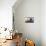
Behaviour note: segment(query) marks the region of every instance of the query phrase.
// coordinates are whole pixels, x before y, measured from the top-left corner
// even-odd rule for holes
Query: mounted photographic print
[[[34,17],[25,17],[25,23],[34,23]]]

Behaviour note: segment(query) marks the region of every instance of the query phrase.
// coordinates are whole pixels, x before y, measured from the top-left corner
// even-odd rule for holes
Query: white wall
[[[36,37],[35,31],[37,33],[37,32],[40,32],[40,24],[38,24],[38,22],[40,23],[39,21],[40,19],[39,20],[40,12],[39,12],[40,10],[38,10],[40,6],[39,2],[40,0],[30,0],[31,1],[31,3],[30,2],[26,2],[26,3],[24,2],[24,4],[21,5],[20,7],[22,8],[19,8],[20,10],[18,10],[16,9],[17,12],[18,12],[18,14],[15,12],[16,17],[15,18],[18,20],[16,23],[16,27],[18,31],[23,32],[25,36],[28,36],[26,35],[26,32],[27,34],[30,34],[31,38],[34,38],[35,41],[38,41],[38,39],[40,39],[40,36],[39,35]],[[0,0],[0,26],[7,27],[11,29],[12,28],[12,6],[13,6],[13,4],[16,2],[16,0]],[[46,46],[46,36],[45,36],[46,35],[46,0],[41,0],[42,2],[41,4],[42,4],[42,8],[41,9],[42,9],[42,15],[41,15],[41,27],[42,27],[41,34],[42,37],[41,37],[42,39],[41,40],[42,40],[42,46]],[[24,23],[24,16],[30,16],[30,15],[35,17],[35,23],[34,24],[26,24],[26,23]],[[34,4],[36,2],[36,4]],[[29,4],[31,4],[31,6]],[[31,10],[30,8],[32,8]],[[23,11],[21,12],[21,10]],[[30,12],[32,12],[31,14]],[[32,28],[30,29],[30,27]],[[35,11],[35,12],[32,11]],[[22,5],[24,5],[22,6]],[[37,5],[39,5],[37,6]],[[33,13],[35,13],[33,14]],[[37,15],[39,15],[37,16]],[[21,19],[23,19],[21,20]],[[18,22],[18,21],[20,21]],[[39,36],[39,38],[38,37]],[[27,3],[28,3],[28,4]],[[35,6],[36,6],[36,7]],[[39,6],[39,7],[38,7]],[[34,7],[35,7],[35,8]],[[37,7],[37,8],[36,8]],[[29,9],[28,8],[29,8]],[[27,9],[28,9],[28,10]],[[34,10],[35,9],[35,10]],[[37,9],[37,10],[36,9]],[[35,10],[36,10],[36,11]],[[37,12],[36,12],[37,11]],[[26,12],[26,13],[25,13]],[[23,14],[24,13],[24,14]],[[37,13],[37,14],[36,14]],[[38,13],[39,13],[39,14]],[[18,16],[17,16],[18,15]],[[38,18],[38,19],[37,18]],[[18,20],[19,19],[19,20]],[[38,21],[37,21],[38,20]],[[36,23],[37,23],[37,24]],[[29,28],[28,27],[29,27]],[[38,30],[39,30],[39,31]],[[35,34],[35,35],[34,34]],[[38,39],[37,39],[38,38]]]
[[[19,31],[17,32],[22,32],[23,33],[25,38],[28,37],[26,38],[31,39],[35,41],[36,45],[37,46],[41,46],[41,0],[23,0],[23,2],[19,5],[16,7],[18,8],[14,7],[13,11],[14,9],[15,22],[15,28]],[[25,18],[23,17],[34,17],[34,23],[25,23]],[[14,4],[14,6],[15,6],[15,5]]]
[[[6,27],[10,29],[12,28],[12,8],[13,4],[17,1],[15,0],[0,0],[0,27]]]
[[[42,42],[42,46],[46,46],[46,0],[42,0],[41,3],[41,37],[42,39],[41,38]]]

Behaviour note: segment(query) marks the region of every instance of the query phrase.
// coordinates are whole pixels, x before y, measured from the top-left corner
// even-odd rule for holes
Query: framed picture
[[[34,23],[34,17],[25,17],[25,23]]]

